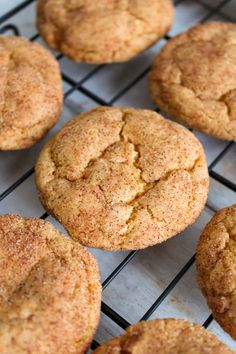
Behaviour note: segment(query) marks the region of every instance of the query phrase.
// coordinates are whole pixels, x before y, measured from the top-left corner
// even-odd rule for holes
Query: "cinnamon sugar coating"
[[[206,227],[201,236],[198,244],[197,253],[197,267],[199,284],[207,300],[208,304],[212,311],[214,317],[227,333],[228,332],[236,341],[236,205],[218,211]]]
[[[164,112],[170,115],[192,128],[222,139],[231,140],[236,140],[236,24],[232,23],[214,22],[208,22],[196,26],[170,40],[163,48],[154,61],[149,77],[150,92],[157,106]]]
[[[50,354],[54,353],[61,354],[81,354],[85,353],[92,339],[99,320],[101,297],[101,288],[97,265],[90,253],[81,246],[65,236],[49,223],[36,218],[25,218],[14,215],[0,215],[0,350],[1,354]]]
[[[218,340],[218,338],[198,324],[191,323],[185,320],[171,319],[159,319],[151,321],[141,322],[129,327],[124,335],[111,340],[99,347],[93,354],[121,354],[125,353],[134,354],[177,354],[203,354],[233,354],[233,352],[224,344]]]
[[[208,171],[202,146],[191,132],[177,124],[166,120],[153,111],[124,108],[99,107],[89,112],[81,114],[69,123],[54,137],[46,145],[41,152],[36,165],[36,182],[41,200],[46,209],[62,223],[72,237],[87,246],[111,250],[123,250],[144,248],[164,241],[180,232],[196,220],[204,207],[208,191]]]
[[[120,62],[125,61],[133,57],[150,46],[163,36],[169,29],[173,20],[174,7],[171,0],[101,0],[97,1],[81,0],[38,0],[37,15],[37,25],[41,34],[49,46],[60,51],[74,60],[78,62],[95,63],[101,63]]]
[[[27,148],[39,141],[57,121],[61,112],[62,100],[62,88],[59,65],[50,52],[37,43],[33,43],[22,37],[8,36],[0,36],[0,139],[0,150],[13,150]]]

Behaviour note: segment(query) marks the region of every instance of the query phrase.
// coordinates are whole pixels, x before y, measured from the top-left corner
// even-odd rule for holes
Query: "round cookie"
[[[199,284],[207,300],[208,304],[212,311],[214,317],[227,333],[228,332],[236,341],[236,204],[232,206],[221,210],[216,213],[203,232],[200,238],[197,249],[197,268]]]
[[[54,353],[61,354],[80,354],[85,353],[91,341],[99,321],[101,297],[101,288],[97,265],[90,253],[77,243],[66,237],[49,223],[36,218],[25,218],[14,215],[0,215],[0,222],[0,350],[1,354],[23,354],[27,353],[36,354]]]
[[[158,107],[164,112],[171,115],[178,120],[192,128],[222,139],[231,140],[236,140],[236,49],[235,45],[236,37],[236,24],[232,23],[210,22],[198,25],[170,40],[161,51],[154,61],[149,77],[149,85],[151,94]]]
[[[184,320],[172,319],[156,319],[158,320],[146,321],[148,322],[143,321],[129,327],[124,335],[111,340],[104,344],[94,351],[94,354],[119,354],[123,353],[136,354],[154,354],[188,354],[192,353],[197,354],[233,354],[233,352],[214,335],[199,325]]]
[[[0,150],[13,150],[27,148],[38,142],[57,121],[60,114],[62,103],[62,87],[60,73],[58,63],[50,53],[37,43],[33,43],[22,37],[8,36],[0,36],[0,136]]]
[[[172,24],[174,12],[174,8],[171,0],[132,0],[128,1],[120,0],[102,0],[98,1],[80,0],[71,1],[65,0],[38,0],[37,13],[37,26],[42,36],[49,46],[60,51],[72,59],[78,62],[95,63],[101,63],[122,62],[130,59],[153,44],[159,39],[164,36]]]
[[[90,247],[112,250],[124,250],[144,248],[164,241],[180,232],[197,219],[205,204],[208,191],[208,171],[202,146],[194,135],[185,128],[163,118],[154,111],[123,108],[99,107],[89,112],[81,114],[69,123],[54,137],[46,145],[41,152],[36,165],[36,182],[42,203],[48,212],[61,222],[73,238]]]

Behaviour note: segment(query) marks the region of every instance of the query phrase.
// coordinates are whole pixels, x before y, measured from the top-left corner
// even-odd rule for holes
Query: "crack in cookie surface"
[[[153,111],[116,108],[101,107],[79,116],[62,129],[44,148],[36,165],[36,181],[42,202],[50,213],[54,215],[67,229],[71,236],[77,238],[84,244],[95,247],[111,249],[125,249],[140,248],[163,241],[180,231],[196,219],[204,206],[208,189],[208,173],[204,155],[201,145],[193,135],[185,129],[174,123],[167,121]],[[165,220],[165,225],[160,225],[159,219]],[[151,217],[150,209],[155,217]],[[149,233],[150,237],[145,236]]]
[[[121,245],[125,243],[125,239],[129,237],[129,235],[132,230],[132,225],[137,217],[140,210],[146,210],[150,215],[152,220],[162,224],[163,225],[168,225],[170,221],[164,218],[165,217],[160,217],[156,215],[152,208],[149,204],[142,205],[143,198],[154,189],[158,187],[158,183],[168,180],[172,175],[180,172],[181,173],[187,172],[191,175],[196,165],[199,161],[199,158],[197,158],[192,167],[188,169],[177,169],[168,171],[165,176],[158,180],[152,183],[146,184],[144,188],[143,192],[139,193],[127,204],[133,207],[133,208],[128,220],[126,222],[128,229],[126,233],[122,233],[123,240],[121,241]],[[193,190],[191,195],[189,199],[188,206],[186,213],[188,215],[191,211],[191,204],[195,199],[195,191]]]

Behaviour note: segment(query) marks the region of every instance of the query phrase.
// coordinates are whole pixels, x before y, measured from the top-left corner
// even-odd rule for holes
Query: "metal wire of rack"
[[[81,93],[90,99],[96,102],[96,104],[110,106],[116,103],[119,98],[123,96],[138,82],[147,75],[150,69],[149,65],[108,101],[102,98],[96,93],[83,85],[104,67],[104,65],[98,65],[90,70],[87,74],[77,81],[70,77],[66,74],[62,73],[63,80],[70,88],[64,94],[64,101],[66,101],[70,95],[76,91]],[[195,255],[193,254],[179,271],[169,284],[146,311],[140,320],[147,320],[161,304],[170,293],[193,264],[195,260]],[[36,0],[25,0],[17,6],[13,8],[0,17],[0,33],[5,34],[21,35],[20,30],[15,24],[10,22],[12,17],[16,15]],[[214,159],[208,167],[211,178],[217,181],[230,190],[236,193],[236,184],[224,176],[216,172],[214,168],[236,144],[230,141]],[[131,251],[117,266],[102,283],[103,290],[105,290],[108,286],[131,261],[136,255],[138,251]],[[102,301],[102,312],[123,329],[126,329],[130,324],[126,319],[105,303]],[[18,187],[32,175],[34,174],[34,168],[33,166],[21,176],[13,183],[4,190],[0,195],[0,203],[6,198]],[[213,7],[211,7],[201,0],[195,0],[207,9],[207,14],[198,22],[203,22],[207,21],[220,12],[223,7],[232,0],[226,0],[220,1]],[[201,324],[206,328],[210,325],[213,319],[212,314]],[[33,42],[41,36],[37,33],[30,38]],[[94,340],[91,347],[93,349],[99,346],[99,343]],[[177,6],[187,0],[175,0],[175,6]],[[46,212],[39,217],[45,219],[49,216]],[[59,54],[55,57],[59,60],[63,59],[63,54]],[[225,20],[229,20],[226,14],[221,14]],[[164,37],[166,41],[170,39],[169,34]],[[210,205],[207,206],[214,212],[214,208]]]

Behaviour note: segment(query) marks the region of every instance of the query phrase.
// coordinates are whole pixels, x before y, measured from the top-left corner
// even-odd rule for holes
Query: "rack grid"
[[[91,88],[90,80],[98,75],[101,81],[103,71],[108,65],[86,66],[86,73],[77,80],[74,76],[62,71],[62,77],[66,88],[64,92],[64,104],[66,105],[71,96],[76,93],[81,95],[96,105],[104,105],[109,106],[117,104],[124,99],[134,87],[144,80],[150,69],[150,63],[146,65],[144,60],[139,65],[139,69],[137,75],[128,80],[126,84],[108,99],[104,99],[104,95],[96,89]],[[224,142],[219,150],[216,138],[213,144],[214,156],[211,160],[208,167],[210,176],[213,183],[220,184],[226,194],[231,192],[232,199],[235,199],[236,186],[236,182],[232,175],[223,172],[217,167],[223,164],[228,155],[236,148],[234,142]],[[195,262],[195,254],[189,254],[187,261],[180,267],[172,278],[153,301],[145,310],[139,320],[145,320],[149,319],[171,293]],[[198,1],[179,0],[175,1],[176,11],[181,6],[193,6],[196,4],[202,7],[205,13],[195,23],[204,22],[216,17],[226,21],[233,20],[224,10],[226,6],[233,2],[233,0],[213,1],[209,1],[200,0]],[[16,16],[33,4],[36,0],[27,0],[22,2],[0,17],[0,33],[10,35],[21,35],[21,30],[20,25],[14,22]],[[18,193],[21,197],[20,187],[31,179],[34,173],[34,169],[33,165],[22,172],[22,175],[15,177],[13,170],[11,181],[4,183],[4,189],[0,191],[0,201],[3,206],[0,211],[5,213],[6,208],[4,202],[10,199],[12,195]],[[110,285],[141,251],[132,251],[125,255],[125,256],[104,279],[102,284],[104,292]],[[117,312],[114,308],[103,301],[102,304],[102,313],[123,330],[131,323],[121,313]],[[214,320],[211,314],[205,316],[205,318],[202,324],[205,328],[209,327]],[[212,212],[215,212],[218,208],[209,200],[206,207]],[[40,41],[40,35],[35,33],[28,38],[33,41]],[[61,62],[65,58],[62,54],[54,52],[57,60]],[[163,43],[169,40],[173,36],[170,34],[163,37]],[[36,151],[27,150],[25,154],[34,154],[37,159]],[[50,216],[44,211],[40,218],[46,219]],[[94,340],[92,344],[92,349],[96,348],[100,344]],[[0,164],[1,174],[4,174],[4,163]],[[222,339],[233,345],[231,340],[227,337]],[[7,157],[13,158],[13,153],[8,153]],[[20,156],[24,164],[24,152]],[[3,157],[5,153],[1,153]],[[159,112],[158,108],[155,109]],[[204,143],[207,144],[208,140]]]

